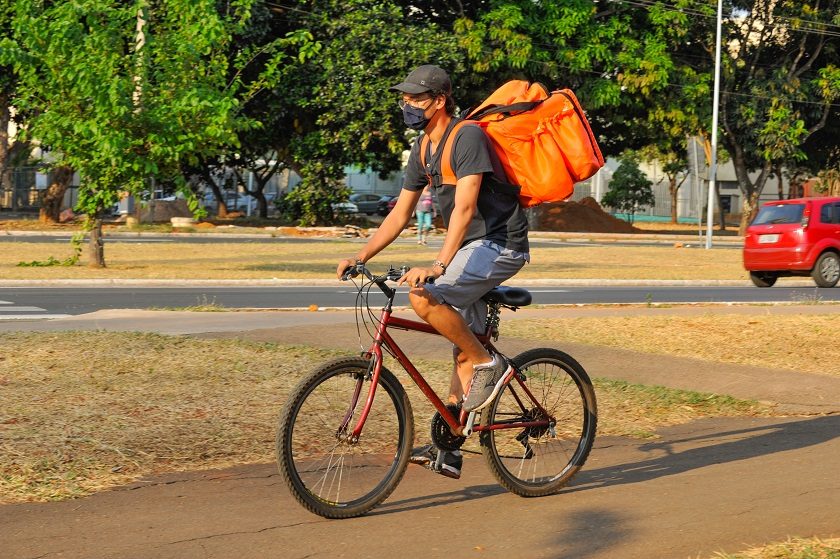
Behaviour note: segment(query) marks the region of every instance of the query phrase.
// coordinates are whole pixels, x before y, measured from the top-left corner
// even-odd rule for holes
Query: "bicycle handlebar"
[[[364,264],[360,263],[345,269],[340,279],[342,281],[347,281],[360,275],[362,275],[371,281],[397,281],[411,269],[405,265],[398,269],[391,267],[383,274],[379,276],[374,276],[370,270]]]
[[[342,281],[347,281],[361,275],[377,285],[386,295],[392,298],[395,291],[386,285],[386,281],[397,281],[407,273],[411,268],[404,266],[397,268],[390,267],[384,274],[377,276],[373,275],[364,263],[360,263],[349,267],[345,270],[340,279]],[[434,283],[434,278],[430,277],[426,279],[426,283]]]

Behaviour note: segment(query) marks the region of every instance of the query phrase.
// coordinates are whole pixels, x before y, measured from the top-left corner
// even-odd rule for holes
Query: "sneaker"
[[[441,451],[432,444],[413,448],[409,461],[410,463],[420,465],[428,468],[437,473],[453,479],[460,479],[463,458],[460,451]]]
[[[504,385],[511,377],[513,373],[513,368],[502,355],[496,354],[492,363],[474,367],[474,373],[462,408],[468,412],[480,410],[489,404],[496,396]]]

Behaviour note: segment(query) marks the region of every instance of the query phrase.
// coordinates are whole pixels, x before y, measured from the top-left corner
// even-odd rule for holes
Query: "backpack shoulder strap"
[[[427,134],[424,133],[420,139],[419,153],[421,166],[425,171],[426,167],[426,163],[425,158],[426,158],[426,154],[430,140]]]
[[[441,155],[441,169],[440,171],[442,184],[449,184],[456,185],[457,178],[452,167],[451,158],[453,145],[458,132],[463,126],[471,122],[466,120],[461,120],[454,125],[450,132],[444,140]]]
[[[436,185],[431,175],[426,173],[430,186],[438,186],[441,184],[456,184],[457,178],[452,167],[451,161],[452,147],[458,131],[463,126],[472,121],[462,120],[455,123],[443,139],[442,146],[437,147],[441,152],[440,182]],[[426,171],[426,154],[430,140],[428,135],[424,134],[420,139],[420,159],[421,167]]]

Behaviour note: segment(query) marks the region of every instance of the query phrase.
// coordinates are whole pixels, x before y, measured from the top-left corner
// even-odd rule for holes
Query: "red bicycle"
[[[325,518],[347,518],[362,515],[388,498],[405,473],[414,440],[413,411],[406,392],[394,374],[383,366],[383,350],[394,356],[437,411],[432,420],[431,439],[441,449],[456,450],[475,432],[490,470],[502,486],[519,496],[532,497],[555,493],[567,483],[583,465],[595,439],[597,416],[596,398],[590,378],[580,364],[567,354],[552,348],[530,349],[510,360],[516,372],[494,401],[479,412],[453,412],[446,406],[388,332],[393,328],[440,335],[428,324],[391,315],[396,290],[386,284],[399,279],[406,271],[391,269],[383,275],[375,276],[362,264],[350,269],[342,279],[361,275],[365,278],[358,286],[357,311],[371,313],[367,298],[375,285],[388,299],[377,321],[370,349],[360,357],[346,357],[326,362],[304,378],[292,392],[280,416],[276,447],[279,469],[295,498],[308,510]],[[489,308],[485,331],[479,338],[490,351],[497,351],[491,342],[497,339],[501,308],[517,309],[531,303],[531,294],[525,289],[500,286],[484,295]]]

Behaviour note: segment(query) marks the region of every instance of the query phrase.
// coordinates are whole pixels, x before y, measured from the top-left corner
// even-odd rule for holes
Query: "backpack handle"
[[[486,106],[479,111],[469,115],[465,119],[474,120],[481,120],[486,117],[495,114],[501,114],[507,117],[511,116],[516,113],[520,113],[529,111],[540,105],[544,100],[522,102],[505,105],[492,104]]]

